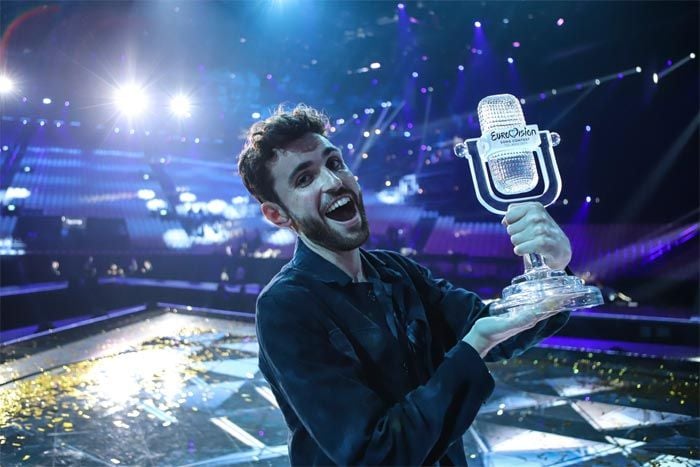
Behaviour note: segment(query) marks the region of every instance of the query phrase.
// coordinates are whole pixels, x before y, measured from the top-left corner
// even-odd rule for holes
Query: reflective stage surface
[[[257,369],[257,345],[252,321],[229,316],[161,310],[139,313],[125,322],[107,321],[3,347],[3,362],[0,373],[0,465],[23,465],[287,465],[286,427],[268,386]],[[662,359],[608,353],[538,348],[507,363],[491,365],[498,386],[464,439],[469,465],[506,466],[628,465],[633,466],[698,465],[700,429],[698,414],[698,360]]]

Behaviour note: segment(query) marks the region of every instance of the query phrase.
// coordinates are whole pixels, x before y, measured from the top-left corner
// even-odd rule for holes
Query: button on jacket
[[[261,292],[256,306],[256,324],[260,348],[259,365],[279,404],[290,431],[289,450],[291,463],[295,465],[466,465],[462,436],[469,427],[481,406],[493,391],[494,381],[482,358],[471,346],[461,341],[477,319],[488,314],[488,307],[473,293],[433,277],[429,270],[395,252],[361,250],[362,265],[368,282],[354,284],[346,273],[308,248],[302,240],[298,240],[294,256]],[[558,330],[566,323],[569,313],[561,313],[495,347],[486,357],[487,362],[516,356]]]

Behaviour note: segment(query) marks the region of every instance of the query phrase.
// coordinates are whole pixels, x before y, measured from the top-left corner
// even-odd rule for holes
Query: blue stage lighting
[[[134,83],[129,83],[118,88],[114,94],[114,103],[121,113],[127,116],[135,116],[146,110],[148,106],[148,99],[142,87]]]
[[[5,75],[1,75],[0,78],[0,94],[8,94],[14,91],[15,90],[15,86],[13,81],[9,76]]]

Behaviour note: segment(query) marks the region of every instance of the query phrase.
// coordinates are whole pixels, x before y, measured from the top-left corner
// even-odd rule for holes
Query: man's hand
[[[482,358],[494,347],[504,341],[524,331],[533,327],[540,321],[549,318],[558,312],[541,312],[542,308],[533,306],[528,308],[520,308],[501,315],[484,317],[477,320],[470,331],[462,340],[473,347],[479,353]]]
[[[564,269],[571,259],[571,246],[569,240],[565,234],[547,212],[542,204],[538,202],[528,202],[517,204],[511,204],[508,209],[501,223],[507,226],[507,231],[514,246],[514,254],[521,256],[531,253],[536,253],[542,255],[547,265],[554,269]]]

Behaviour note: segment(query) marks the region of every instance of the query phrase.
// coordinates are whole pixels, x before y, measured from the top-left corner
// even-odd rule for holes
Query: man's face
[[[293,142],[285,148],[277,151],[277,156],[270,164],[273,186],[281,201],[280,217],[271,219],[278,225],[286,225],[281,220],[288,219],[287,225],[317,244],[334,251],[349,251],[359,247],[368,239],[369,231],[360,188],[352,173],[345,164],[339,149],[323,136],[310,133]],[[274,203],[264,203],[262,211],[266,212],[265,204],[274,205]]]

